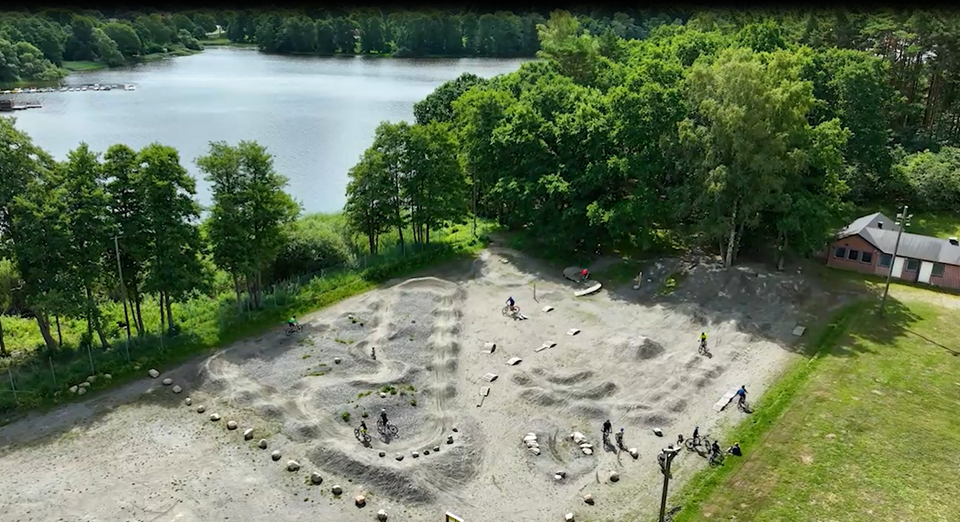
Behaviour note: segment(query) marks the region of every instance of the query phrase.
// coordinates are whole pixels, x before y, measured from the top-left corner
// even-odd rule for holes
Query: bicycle
[[[288,324],[285,333],[287,337],[296,333],[302,332],[303,326],[298,323],[296,324]]]
[[[520,311],[520,307],[516,305],[511,306],[507,304],[502,310],[502,315],[506,316],[517,315]]]
[[[354,432],[356,437],[361,443],[365,445],[369,445],[372,439],[369,435],[366,430],[362,430],[361,428],[357,427]]]
[[[704,340],[700,342],[698,349],[698,354],[701,355],[709,355],[709,351],[705,340]]]
[[[737,405],[738,410],[744,413],[748,414],[752,413],[752,410],[745,399],[741,400],[738,400]]]
[[[691,451],[696,451],[696,448],[700,446],[706,446],[706,440],[700,436],[696,435],[698,436],[686,439],[684,443],[687,449]]]
[[[394,425],[389,423],[385,424],[382,419],[378,419],[377,424],[377,429],[380,434],[386,436],[395,437],[398,433],[398,428]]]

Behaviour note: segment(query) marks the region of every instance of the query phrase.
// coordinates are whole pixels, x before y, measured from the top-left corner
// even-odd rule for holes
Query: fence
[[[282,324],[285,314],[324,305],[351,294],[351,288],[366,288],[370,281],[379,280],[416,265],[438,259],[441,255],[459,251],[460,245],[443,242],[444,234],[437,237],[438,241],[424,247],[398,247],[379,255],[357,256],[353,262],[325,268],[272,284],[264,289],[259,308],[253,308],[250,295],[243,293],[239,304],[234,294],[225,293],[215,298],[199,297],[174,305],[174,313],[180,330],[173,332],[161,332],[158,306],[143,335],[132,334],[128,340],[124,329],[108,340],[110,347],[105,350],[87,343],[75,349],[62,349],[52,353],[42,350],[15,353],[12,357],[0,360],[0,414],[38,405],[44,401],[63,402],[73,393],[70,388],[94,377],[91,387],[99,389],[104,381],[138,374],[152,367],[184,359],[204,349],[215,347],[263,330],[273,324]],[[152,304],[144,302],[144,308],[154,308]]]

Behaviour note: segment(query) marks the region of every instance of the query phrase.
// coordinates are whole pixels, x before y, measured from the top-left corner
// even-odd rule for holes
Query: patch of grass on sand
[[[67,70],[73,72],[77,72],[92,71],[107,68],[106,64],[100,62],[90,61],[64,61],[61,66]]]
[[[382,387],[380,391],[384,393],[387,393],[391,395],[396,395],[398,390],[395,386],[390,385],[386,385]]]
[[[781,521],[842,520],[852,522],[879,522],[909,520],[953,520],[960,511],[960,483],[952,479],[960,465],[960,431],[956,411],[960,378],[959,347],[960,329],[954,311],[924,302],[890,300],[886,317],[877,318],[874,300],[846,307],[809,347],[814,356],[799,362],[753,406],[755,413],[731,431],[729,441],[740,441],[745,457],[728,457],[722,467],[700,471],[671,502],[685,507],[673,518],[674,522],[709,521]]]
[[[663,286],[657,291],[657,295],[668,295],[672,293],[686,277],[686,273],[682,272],[677,272],[669,275],[666,279]]]
[[[621,285],[629,282],[636,278],[643,268],[643,262],[640,260],[625,258],[620,261],[613,263],[608,266],[593,272],[590,276],[593,279],[601,281],[608,286],[615,285]]]
[[[348,412],[342,412],[341,414],[341,418],[345,423],[349,423],[351,416],[352,415]]]

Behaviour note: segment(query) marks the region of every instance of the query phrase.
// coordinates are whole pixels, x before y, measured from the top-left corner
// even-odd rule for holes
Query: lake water
[[[17,101],[41,101],[43,108],[17,112],[17,126],[31,135],[35,142],[61,160],[83,140],[100,153],[114,143],[124,143],[136,149],[156,141],[179,149],[182,163],[198,180],[198,197],[205,206],[211,201],[208,188],[193,160],[207,152],[209,141],[257,140],[274,155],[276,169],[290,179],[288,190],[310,212],[331,212],[343,208],[348,171],[371,143],[374,131],[380,121],[413,121],[413,105],[443,83],[467,71],[486,78],[516,70],[524,60],[492,59],[455,59],[419,60],[348,57],[296,57],[265,55],[249,49],[214,48],[192,56],[149,63],[130,68],[70,74],[66,84],[135,84],[136,91],[77,92],[19,95]]]

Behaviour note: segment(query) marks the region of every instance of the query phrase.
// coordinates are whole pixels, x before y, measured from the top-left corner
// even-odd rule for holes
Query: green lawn
[[[247,47],[254,47],[258,44],[252,43],[236,43],[231,41],[225,37],[218,38],[211,38],[206,40],[202,40],[201,43],[205,46],[224,46]]]
[[[67,70],[73,72],[93,71],[94,70],[103,69],[107,67],[107,65],[103,63],[91,61],[64,61],[62,67]]]
[[[875,302],[849,307],[811,346],[819,355],[796,364],[755,406],[756,412],[729,435],[742,443],[744,458],[729,457],[723,467],[698,473],[674,500],[685,505],[673,522],[708,521],[817,521],[876,522],[912,520],[953,521],[960,512],[960,483],[954,479],[960,466],[960,343],[960,326],[955,318],[957,311],[910,299],[905,304],[892,299],[886,320],[875,317]]]

